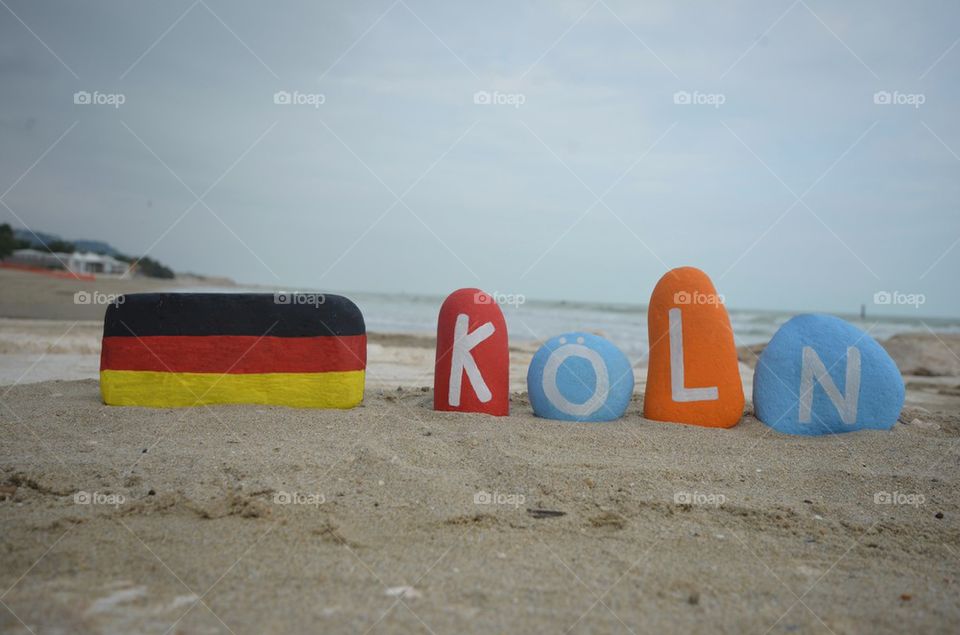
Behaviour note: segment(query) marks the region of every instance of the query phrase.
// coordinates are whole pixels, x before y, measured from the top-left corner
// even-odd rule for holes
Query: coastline
[[[93,299],[108,299],[112,295],[136,292],[248,289],[221,279],[188,276],[174,280],[101,278],[93,282],[50,277],[18,271],[0,269],[0,283],[5,287],[0,299],[0,386],[55,380],[97,379],[99,375],[99,356],[104,304],[77,304],[73,294],[86,293]],[[960,409],[960,401],[953,402],[960,393],[960,333],[934,331],[928,328],[925,332],[898,332],[888,339],[879,339],[903,371],[909,403]],[[432,386],[435,349],[435,323],[419,324],[417,332],[389,332],[368,328],[367,392]],[[536,335],[550,336],[550,332],[534,333],[523,320],[526,337],[510,336],[510,390],[518,394],[526,391],[526,369],[539,344]],[[754,363],[766,343],[746,343],[738,336],[739,368],[748,402],[751,394]],[[646,377],[646,346],[637,343],[626,351],[634,367],[636,393],[642,395]],[[646,325],[641,323],[618,335],[645,339]],[[371,303],[371,294],[359,294],[361,305]],[[405,310],[396,297],[389,296],[401,312]],[[612,325],[601,323],[595,332],[601,333]],[[517,307],[509,307],[504,312],[508,319]],[[222,281],[222,286],[210,287],[213,280]],[[589,311],[584,319],[596,317]]]

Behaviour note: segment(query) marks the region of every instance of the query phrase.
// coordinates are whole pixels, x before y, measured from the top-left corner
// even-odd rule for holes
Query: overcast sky
[[[245,3],[222,0],[79,2],[1,0],[0,16],[0,221],[73,238],[104,239],[128,254],[149,254],[177,270],[228,276],[242,282],[339,290],[445,293],[467,285],[534,298],[646,303],[656,280],[672,266],[693,265],[708,271],[732,308],[855,311],[865,302],[874,314],[960,315],[960,155],[960,6],[955,2],[828,2],[821,0],[734,2],[426,2],[422,0]],[[925,294],[923,307],[870,305],[878,291]]]

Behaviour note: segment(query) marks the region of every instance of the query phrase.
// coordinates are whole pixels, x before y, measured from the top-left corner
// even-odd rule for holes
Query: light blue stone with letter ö
[[[587,333],[573,332],[550,339],[536,352],[529,366],[527,378],[528,392],[534,414],[540,417],[559,420],[591,422],[615,420],[624,415],[632,396],[634,384],[633,370],[626,355],[611,342],[599,336]]]
[[[889,429],[896,423],[904,402],[905,390],[901,375],[894,361],[874,339],[848,322],[834,316],[809,314],[794,317],[780,327],[762,353],[756,366],[753,384],[754,409],[758,420],[779,431],[792,434],[821,435],[868,429]]]

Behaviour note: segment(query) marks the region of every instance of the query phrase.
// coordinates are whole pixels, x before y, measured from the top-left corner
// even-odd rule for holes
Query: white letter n
[[[802,352],[802,363],[800,388],[799,423],[811,423],[814,379],[820,384],[839,413],[843,422],[848,425],[856,423],[861,373],[861,362],[859,350],[852,346],[847,348],[847,361],[845,385],[846,395],[841,394],[816,351],[812,347],[804,346]]]
[[[476,346],[489,337],[495,332],[495,326],[490,322],[485,323],[472,332],[468,334],[469,322],[468,314],[458,314],[455,326],[448,399],[450,406],[460,406],[462,376],[465,371],[471,385],[480,401],[486,403],[492,399],[492,395],[484,380],[470,351]]]
[[[673,308],[668,311],[669,321],[669,336],[672,398],[675,402],[711,401],[720,398],[717,386],[698,388],[689,388],[685,387],[684,368],[684,358],[681,309]]]

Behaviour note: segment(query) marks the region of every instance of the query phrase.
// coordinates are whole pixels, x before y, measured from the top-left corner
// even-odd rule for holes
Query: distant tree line
[[[5,258],[13,253],[15,249],[27,248],[30,246],[27,241],[19,240],[15,237],[10,224],[0,224],[0,259]]]
[[[123,262],[132,263],[136,262],[137,272],[147,277],[167,279],[172,279],[176,276],[171,269],[157,261],[145,256],[139,259],[121,254],[116,254],[115,258]],[[13,230],[9,224],[0,224],[0,260],[12,255],[15,250],[29,248],[33,246],[30,241],[15,238]],[[73,243],[59,239],[47,242],[46,247],[50,252],[63,253],[74,253],[76,249]]]

